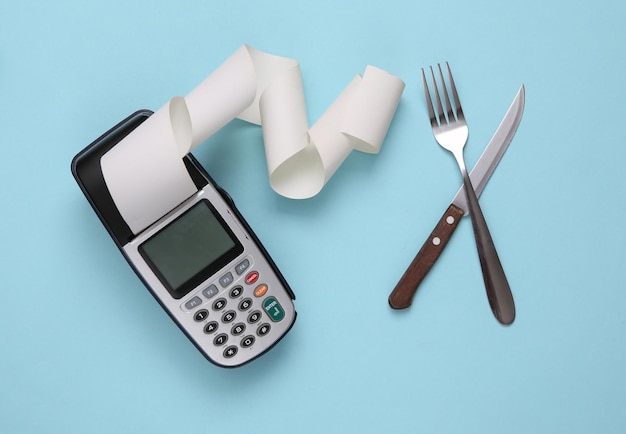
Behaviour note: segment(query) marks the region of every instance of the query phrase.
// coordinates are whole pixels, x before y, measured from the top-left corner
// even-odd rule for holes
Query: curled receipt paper
[[[122,216],[136,235],[197,191],[184,165],[183,157],[225,125],[235,118],[261,125],[270,183],[278,194],[295,199],[309,198],[317,194],[353,149],[369,153],[378,153],[398,105],[405,83],[397,77],[369,65],[364,74],[356,76],[312,127],[308,126],[300,67],[298,61],[265,53],[244,45],[185,97],[174,97],[101,158],[101,167],[108,189]]]

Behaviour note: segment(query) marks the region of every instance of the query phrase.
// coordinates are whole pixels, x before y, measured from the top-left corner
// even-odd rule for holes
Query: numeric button
[[[238,336],[242,334],[245,331],[246,327],[244,323],[238,323],[232,327],[231,332],[234,336]]]
[[[220,298],[213,303],[212,307],[214,311],[219,311],[223,309],[226,306],[227,302],[224,298]]]
[[[247,348],[251,347],[254,343],[255,341],[255,337],[251,335],[244,337],[240,343],[243,348]]]
[[[236,317],[236,312],[234,311],[227,311],[229,312],[225,312],[222,317],[222,322],[227,323],[231,323]]]
[[[215,346],[221,346],[225,344],[228,340],[228,335],[224,333],[218,335],[214,338],[213,342]]]
[[[209,334],[211,334],[217,330],[219,326],[217,322],[215,321],[211,321],[205,325],[204,329],[204,333]]]
[[[205,309],[201,309],[194,314],[194,320],[197,322],[201,322],[205,320],[209,315],[209,314],[208,310]]]
[[[235,286],[235,287],[231,289],[230,294],[229,293],[230,298],[238,298],[243,292],[243,287],[241,286]]]
[[[247,311],[252,305],[252,301],[250,298],[246,298],[240,302],[238,307],[240,311]]]
[[[254,324],[258,322],[261,318],[261,312],[259,311],[254,311],[250,313],[247,319],[247,320],[250,324]]]

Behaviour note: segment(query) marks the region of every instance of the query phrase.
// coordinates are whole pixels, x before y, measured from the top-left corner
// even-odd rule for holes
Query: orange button
[[[254,292],[254,294],[256,297],[260,297],[264,296],[267,292],[268,291],[268,287],[266,284],[262,284],[258,286],[257,286]]]

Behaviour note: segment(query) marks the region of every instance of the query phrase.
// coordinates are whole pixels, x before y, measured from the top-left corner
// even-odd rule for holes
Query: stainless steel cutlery
[[[458,191],[434,228],[392,291],[388,299],[390,306],[395,309],[404,309],[409,307],[419,286],[434,265],[457,228],[461,218],[468,214],[468,204],[464,186],[462,184]],[[486,185],[512,140],[522,119],[525,103],[525,89],[523,84],[519,89],[501,122],[471,172],[470,177],[477,196],[481,194]]]
[[[461,172],[467,201],[467,207],[470,215],[487,294],[492,311],[497,319],[503,324],[511,324],[515,318],[515,305],[509,285],[479,203],[464,161],[463,150],[468,138],[469,132],[454,80],[449,66],[446,62],[447,77],[446,81],[441,65],[437,65],[438,81],[433,67],[429,68],[433,89],[432,97],[425,72],[422,68],[422,78],[429,116],[434,136],[439,145],[453,154]],[[389,299],[390,306],[398,308],[407,307],[414,292],[395,288]],[[445,216],[444,227],[438,228],[445,231],[445,223],[452,227],[445,241],[449,238],[464,210],[457,207],[450,216]],[[442,241],[435,236],[431,241],[436,245]],[[404,301],[395,299],[401,296],[404,292]],[[410,296],[407,303],[406,294]],[[394,305],[398,301],[400,306]],[[407,306],[402,306],[402,302]]]

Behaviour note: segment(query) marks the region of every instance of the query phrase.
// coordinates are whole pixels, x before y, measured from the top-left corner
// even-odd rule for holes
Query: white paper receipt
[[[310,129],[308,125],[299,63],[294,60],[265,53],[244,45],[185,97],[174,97],[101,158],[102,170],[108,189],[122,216],[133,232],[137,234],[197,191],[182,161],[185,155],[235,118],[261,125],[271,186],[278,194],[295,199],[310,198],[318,193],[353,149],[369,153],[378,153],[395,112],[405,85],[399,78],[380,69],[368,65],[363,75],[357,75]]]

